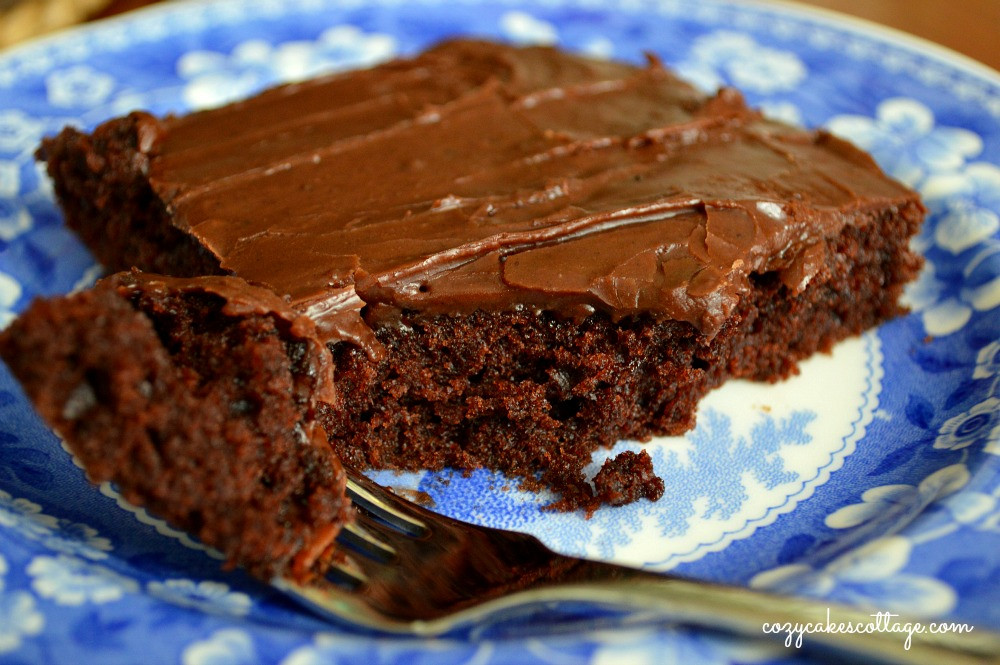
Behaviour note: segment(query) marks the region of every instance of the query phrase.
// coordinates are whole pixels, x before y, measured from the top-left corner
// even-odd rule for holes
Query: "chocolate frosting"
[[[675,77],[652,57],[644,68],[588,59],[547,48],[516,48],[484,42],[462,40],[444,43],[412,59],[278,88],[234,105],[175,118],[140,117],[139,146],[148,157],[149,178],[177,225],[213,253],[223,270],[268,285],[315,321],[327,340],[349,340],[379,353],[370,325],[405,308],[441,313],[526,305],[577,316],[599,309],[616,318],[642,313],[689,322],[709,338],[716,333],[748,289],[751,273],[775,271],[792,291],[802,289],[825,262],[825,240],[838,234],[845,224],[865,224],[874,209],[912,202],[917,195],[884,175],[866,154],[823,131],[807,132],[762,117],[731,89],[707,97]]]

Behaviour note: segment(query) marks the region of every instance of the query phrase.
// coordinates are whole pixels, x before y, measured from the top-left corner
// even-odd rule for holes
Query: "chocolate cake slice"
[[[323,569],[348,510],[343,469],[315,418],[317,403],[337,404],[328,352],[316,342],[313,322],[293,311],[271,292],[234,277],[206,277],[182,280],[122,272],[77,295],[37,301],[0,336],[0,353],[44,418],[60,433],[94,482],[113,481],[125,497],[224,553],[230,565],[240,565],[265,580],[280,574],[304,580]]]
[[[823,131],[806,131],[764,118],[731,89],[705,96],[652,60],[644,67],[593,60],[548,48],[521,48],[459,39],[375,68],[279,87],[223,108],[163,119],[140,112],[106,122],[90,134],[69,128],[40,147],[68,223],[110,270],[138,268],[175,275],[231,274],[268,286],[314,323],[332,358],[340,400],[319,403],[319,417],[339,458],[356,468],[493,468],[521,478],[528,487],[550,487],[561,495],[558,507],[592,509],[603,502],[659,496],[656,478],[641,458],[613,461],[595,489],[583,472],[594,451],[619,439],[681,433],[694,425],[696,405],[705,393],[733,376],[773,382],[794,372],[799,360],[901,313],[896,300],[921,263],[907,247],[925,213],[916,193],[883,174],[867,154]]]

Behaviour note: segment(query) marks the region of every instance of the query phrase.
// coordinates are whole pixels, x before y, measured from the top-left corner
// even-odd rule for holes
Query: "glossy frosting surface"
[[[178,118],[143,120],[139,148],[150,155],[150,180],[178,225],[215,254],[224,270],[271,287],[314,320],[327,339],[345,339],[371,345],[371,319],[405,307],[434,312],[531,305],[576,315],[599,309],[617,318],[641,312],[688,322],[712,337],[749,287],[749,274],[775,270],[792,290],[802,289],[823,262],[824,242],[848,224],[864,224],[872,210],[913,201],[917,195],[883,175],[867,155],[825,132],[807,132],[765,119],[730,89],[708,97],[682,82],[653,60],[645,67],[591,60],[547,48],[515,48],[471,40],[444,43],[410,60],[274,89],[242,103]]]

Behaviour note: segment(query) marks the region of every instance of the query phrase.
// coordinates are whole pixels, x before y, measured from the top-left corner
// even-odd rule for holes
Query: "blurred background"
[[[787,0],[784,4],[812,6],[837,11],[901,30],[944,46],[1000,70],[1000,48],[996,45],[1000,35],[1000,0]],[[98,19],[143,7],[177,0],[0,0],[0,48],[81,22]]]

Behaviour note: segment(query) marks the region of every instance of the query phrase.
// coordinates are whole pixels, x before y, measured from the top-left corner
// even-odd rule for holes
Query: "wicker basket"
[[[0,0],[0,49],[21,41],[81,22],[110,4],[110,0]]]

